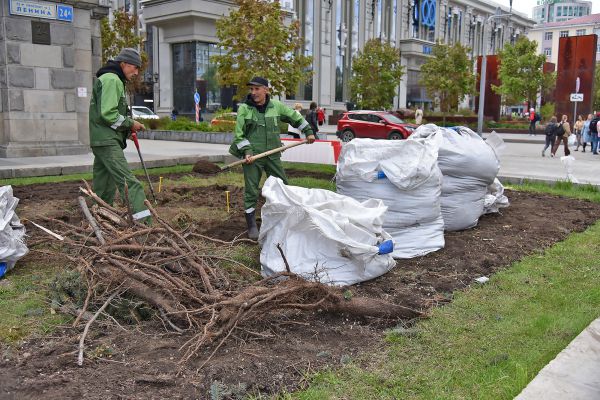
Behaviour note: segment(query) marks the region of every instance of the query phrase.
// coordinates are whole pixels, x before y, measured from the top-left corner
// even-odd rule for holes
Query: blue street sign
[[[69,5],[57,5],[57,19],[62,21],[71,22],[73,21],[73,7]]]
[[[194,100],[196,104],[199,104],[200,100],[200,96],[198,92],[195,92],[194,96]]]

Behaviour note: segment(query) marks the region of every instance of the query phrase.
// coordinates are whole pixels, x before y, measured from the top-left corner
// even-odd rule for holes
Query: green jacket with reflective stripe
[[[264,152],[281,146],[279,122],[289,123],[294,127],[299,129],[307,136],[313,134],[312,130],[301,114],[277,100],[269,99],[264,113],[260,113],[250,100],[240,105],[238,109],[236,124],[234,130],[234,139],[229,151],[234,156],[241,158],[247,155],[252,155]],[[281,157],[281,153],[276,153],[268,157],[272,159],[276,159]]]
[[[108,67],[102,68],[98,73],[98,79],[94,82],[89,111],[90,146],[101,146],[114,145],[116,141],[122,148],[126,148],[126,139],[130,134],[133,123],[133,119],[127,116],[127,104],[124,83],[113,66],[107,63]],[[120,68],[117,63],[117,68]]]

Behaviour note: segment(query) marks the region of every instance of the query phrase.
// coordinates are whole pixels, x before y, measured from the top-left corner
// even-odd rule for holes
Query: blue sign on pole
[[[62,21],[71,22],[73,21],[73,7],[69,5],[57,5],[57,19]]]
[[[196,91],[194,95],[194,100],[196,104],[199,104],[200,100],[200,96],[198,92]]]

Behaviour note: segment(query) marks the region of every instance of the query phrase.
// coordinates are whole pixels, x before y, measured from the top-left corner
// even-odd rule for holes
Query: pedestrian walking
[[[315,142],[315,135],[309,123],[296,111],[277,100],[271,98],[269,94],[269,81],[262,77],[254,77],[247,85],[250,91],[244,103],[239,105],[233,142],[229,149],[230,153],[237,157],[246,159],[243,165],[244,179],[244,207],[249,239],[257,240],[259,233],[256,223],[255,210],[259,195],[259,186],[263,171],[269,176],[275,176],[283,180],[287,185],[287,178],[280,159],[281,152],[257,159],[252,156],[282,146],[278,124],[279,120],[290,124],[304,133],[309,144]]]
[[[317,103],[315,102],[311,102],[309,108],[309,110],[306,116],[306,119],[310,125],[314,133],[316,139],[318,139],[318,135],[317,134],[319,131],[318,124],[317,107]]]
[[[126,139],[130,138],[132,132],[136,132],[146,129],[144,125],[127,115],[128,108],[125,91],[125,83],[135,78],[139,73],[142,62],[139,52],[132,48],[123,48],[114,60],[110,60],[97,71],[92,93],[89,110],[89,122],[90,144],[94,156],[93,169],[93,190],[100,198],[110,205],[114,202],[115,190],[118,189],[122,202],[131,205],[134,219],[150,223],[150,212],[144,203],[146,197],[142,186],[139,181],[130,170],[123,152],[126,147]],[[127,185],[129,198],[125,198],[125,185]]]
[[[319,107],[317,110],[317,121],[319,126],[321,126],[324,124],[325,120],[325,113],[324,109]]]
[[[558,125],[556,116],[553,116],[550,121],[545,128],[545,145],[542,151],[542,157],[545,157],[545,152],[548,148],[552,149],[555,139]]]
[[[592,142],[592,154],[596,155],[598,154],[597,149],[598,151],[599,134],[600,128],[599,124],[600,118],[600,112],[597,112],[595,116],[590,122],[590,134]]]
[[[300,136],[301,132],[299,129],[295,128],[290,124],[288,124],[288,135],[289,135],[296,139],[300,139]],[[302,105],[299,103],[295,103],[294,106],[294,110],[300,114],[302,109]]]
[[[423,115],[423,111],[419,106],[415,112],[415,121],[416,125],[421,125],[422,123]]]
[[[560,146],[561,141],[564,145],[564,150],[565,156],[570,156],[570,151],[568,145],[568,138],[571,133],[570,125],[569,124],[567,115],[563,115],[561,121],[558,126],[556,132],[556,137],[552,149],[551,154],[553,158],[555,156],[559,146]]]
[[[582,132],[582,148],[583,146],[582,152],[585,153],[587,144],[590,143],[590,149],[592,146],[592,141],[590,129],[590,124],[593,118],[593,114],[588,114],[587,118],[584,122]]]
[[[534,137],[535,133],[535,125],[541,118],[538,113],[536,113],[534,108],[530,108],[529,117],[530,124],[529,127],[529,135]]]
[[[582,115],[579,115],[574,125],[574,132],[576,136],[576,146],[575,151],[578,151],[579,147],[582,143],[582,132],[584,123]]]

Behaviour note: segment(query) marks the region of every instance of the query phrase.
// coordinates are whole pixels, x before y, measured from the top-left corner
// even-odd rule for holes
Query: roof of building
[[[600,24],[600,13],[595,14],[591,14],[586,16],[579,17],[564,21],[541,24],[536,25],[534,29],[545,28],[557,27],[564,26],[581,25],[596,24]]]

